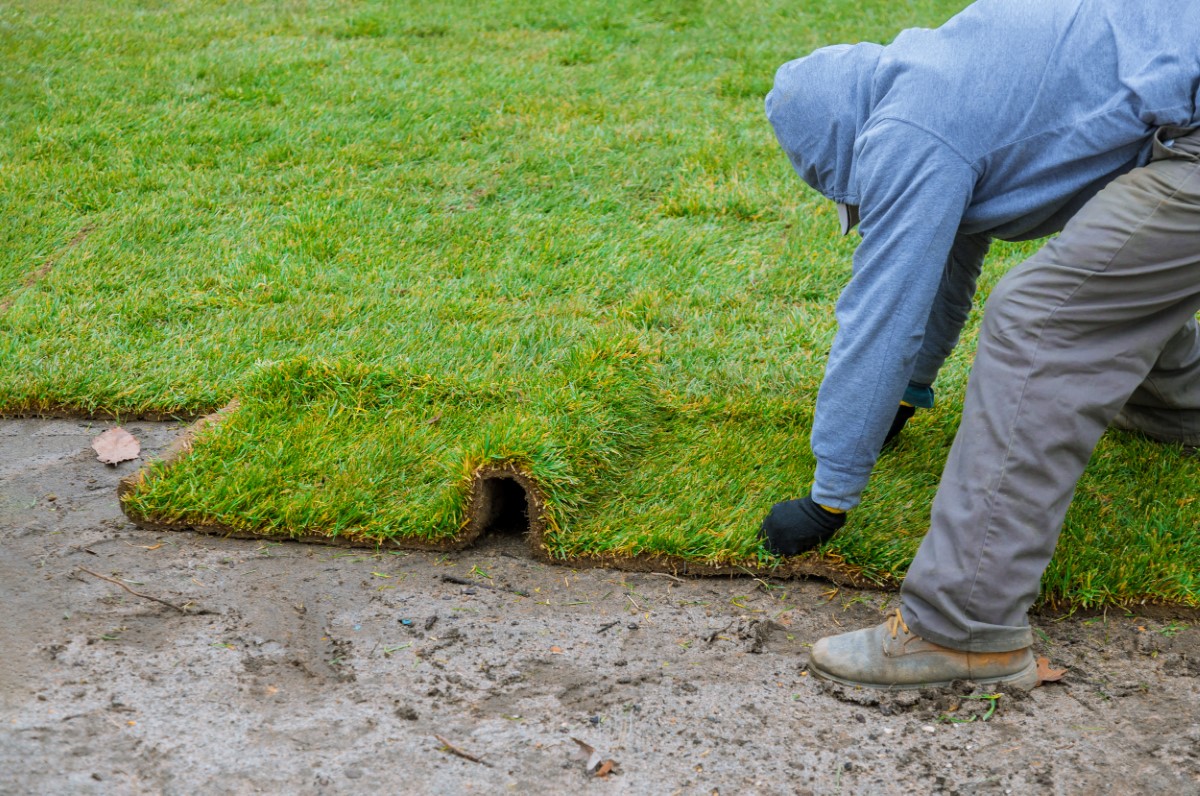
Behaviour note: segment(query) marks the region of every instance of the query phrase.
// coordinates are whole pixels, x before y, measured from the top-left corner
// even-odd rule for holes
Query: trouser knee
[[[1036,314],[1034,310],[1032,296],[1022,275],[1016,272],[1011,272],[1000,280],[991,293],[985,305],[980,331],[980,343],[1003,343],[1003,341],[1014,341],[1031,330],[1030,326],[1036,323]]]

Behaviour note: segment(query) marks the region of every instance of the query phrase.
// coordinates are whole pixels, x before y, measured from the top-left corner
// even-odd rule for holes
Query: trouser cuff
[[[969,622],[957,625],[946,620],[942,615],[919,599],[908,595],[902,596],[901,609],[906,624],[911,632],[930,642],[953,649],[966,652],[1005,652],[1022,649],[1032,645],[1032,630],[1028,625],[1016,627],[993,625],[976,622]]]

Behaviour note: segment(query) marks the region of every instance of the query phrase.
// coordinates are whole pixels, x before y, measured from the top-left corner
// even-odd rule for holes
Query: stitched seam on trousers
[[[1008,442],[995,487],[988,497],[989,505],[984,539],[980,546],[975,572],[963,607],[966,614],[970,615],[985,554],[993,535],[996,503],[1007,476],[1012,450],[1017,418],[1021,413],[1026,395],[1030,377],[1039,356],[1045,328],[1065,305],[1094,277],[1105,273],[1110,266],[1126,249],[1131,241],[1166,202],[1178,195],[1191,175],[1178,183],[1175,189],[1168,195],[1163,196],[1129,233],[1125,240],[1099,268],[1090,270],[1074,289],[1047,315],[1045,321],[1038,328],[1035,347],[1021,389],[1016,409],[1013,414],[1013,422],[1007,434]],[[973,630],[968,630],[968,644],[973,643],[975,639]]]

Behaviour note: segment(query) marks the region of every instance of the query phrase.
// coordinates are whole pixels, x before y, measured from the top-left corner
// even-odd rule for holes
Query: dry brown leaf
[[[585,760],[585,768],[586,772],[590,773],[598,768],[603,761],[602,756],[590,745],[576,738],[571,738],[579,747],[578,758]]]
[[[605,758],[592,746],[576,738],[570,738],[580,747],[576,758],[585,760],[585,772],[597,778],[605,778],[611,773],[621,773],[616,770],[617,761]]]
[[[1067,668],[1059,669],[1051,668],[1049,659],[1045,657],[1037,657],[1037,668],[1038,686],[1048,682],[1057,682],[1061,680],[1068,670]]]
[[[134,436],[120,427],[114,427],[96,437],[92,442],[91,446],[97,454],[99,461],[108,464],[114,464],[138,458],[140,454],[140,444]]]

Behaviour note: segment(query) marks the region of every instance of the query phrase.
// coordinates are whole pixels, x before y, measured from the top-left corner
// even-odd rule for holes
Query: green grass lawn
[[[126,500],[130,511],[161,521],[255,533],[451,545],[470,529],[469,501],[476,472],[520,472],[537,491],[545,551],[550,558],[768,570],[775,565],[756,544],[757,524],[772,502],[804,493],[814,466],[807,442],[813,403],[834,329],[833,303],[849,272],[853,241],[837,238],[834,210],[794,177],[761,112],[777,65],[828,42],[888,39],[905,26],[940,24],[964,2],[869,2],[842,9],[823,3],[746,2],[194,3],[16,2],[0,6],[0,374],[0,408],[10,413],[59,411],[198,416],[238,398],[240,408],[199,436],[190,455],[154,471]],[[1200,606],[1199,461],[1127,435],[1107,436],[1081,485],[1045,584],[1046,596],[1081,606],[1150,600]],[[957,419],[974,337],[970,332],[938,384],[940,405],[911,423],[901,444],[883,458],[863,505],[824,552],[776,571],[838,569],[878,583],[896,583],[917,548]],[[980,300],[999,275],[1033,249],[1001,246],[987,267]]]

